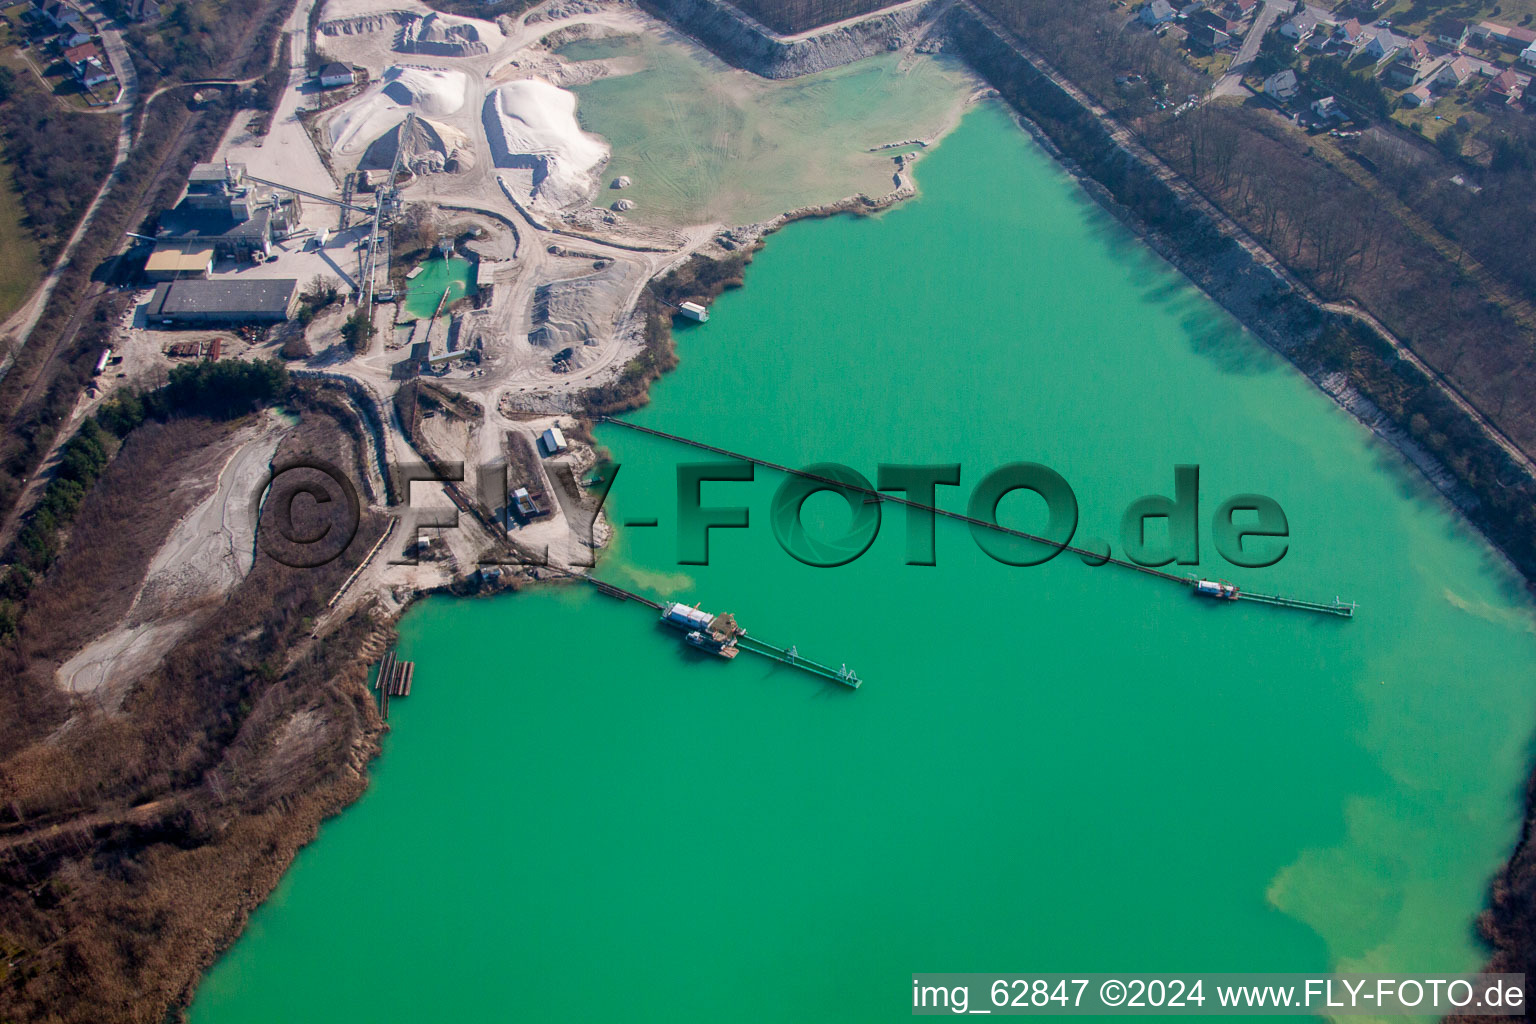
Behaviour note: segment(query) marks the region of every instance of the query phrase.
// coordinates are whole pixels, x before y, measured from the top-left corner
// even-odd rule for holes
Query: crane
[[[360,305],[366,305],[370,318],[373,304],[377,251],[386,216],[391,218],[398,212],[399,192],[396,183],[413,130],[416,114],[414,110],[409,112],[399,128],[397,151],[387,180],[378,192],[378,199],[373,210],[374,219],[365,254],[362,281],[365,297],[360,301]]]

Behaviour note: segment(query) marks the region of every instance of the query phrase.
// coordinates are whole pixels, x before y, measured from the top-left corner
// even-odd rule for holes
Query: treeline
[[[1115,75],[1133,71],[1170,84],[1172,96],[1204,92],[1210,80],[1175,66],[1177,58],[1152,34],[1124,27],[1122,17],[1081,4],[1062,4],[1049,0],[978,0],[984,7],[1081,87],[1140,128],[1144,143],[1281,259],[1301,278],[1330,300],[1352,300],[1373,313],[1521,445],[1536,451],[1536,368],[1528,358],[1535,338],[1492,299],[1479,282],[1404,223],[1382,190],[1367,189],[1314,154],[1304,138],[1261,108],[1210,102],[1180,115],[1154,110],[1116,86]],[[1092,136],[1094,128],[1064,112],[1068,140],[1058,142],[1114,192],[1124,159],[1100,138],[1080,147],[1072,142],[1072,132]],[[1137,196],[1116,195],[1158,228],[1189,219],[1181,210],[1143,209]],[[1035,108],[1056,102],[1032,94]]]
[[[339,585],[384,531],[385,517],[369,512],[343,558],[310,570],[276,564],[259,545],[249,575],[162,658],[128,686],[112,680],[113,711],[101,712],[93,700],[67,701],[53,675],[59,660],[80,647],[79,619],[101,620],[104,583],[125,602],[177,519],[173,511],[146,506],[142,481],[161,475],[177,478],[208,462],[195,448],[220,440],[205,420],[185,419],[137,430],[89,496],[65,553],[29,603],[16,642],[0,646],[0,828],[22,841],[0,863],[0,933],[6,956],[0,976],[0,1020],[45,1020],[68,1023],[169,1020],[190,996],[199,973],[233,937],[322,819],[359,795],[379,724],[365,688],[360,646],[377,625],[364,609],[316,644],[310,634]],[[310,455],[344,466],[356,451],[322,416],[307,417],[281,444],[279,459]],[[102,580],[102,561],[112,562],[113,578]]]
[[[26,215],[25,224],[37,242],[45,264],[54,261],[105,179],[115,157],[118,119],[98,114],[66,112],[31,76],[0,65],[0,133],[4,139],[4,156],[11,166],[16,187]]]
[[[893,0],[733,0],[732,5],[780,34],[794,34],[893,5]]]
[[[1340,171],[1316,158],[1284,127],[1259,109],[1210,103],[1181,118],[1164,120],[1148,131],[1148,139],[1161,156],[1188,177],[1318,292],[1333,300],[1349,299],[1368,309],[1521,445],[1536,452],[1536,364],[1531,363],[1532,334],[1494,301],[1485,287],[1463,266],[1438,251],[1397,214],[1382,191],[1363,188]]]
[[[20,530],[9,554],[11,564],[0,582],[0,639],[13,637],[16,629],[17,606],[29,593],[37,576],[48,568],[57,556],[60,532],[72,522],[87,494],[109,462],[116,441],[94,419],[85,421],[80,430],[61,450],[59,463],[40,503]]]
[[[1380,119],[1384,119],[1390,115],[1392,100],[1371,74],[1359,74],[1350,72],[1342,56],[1315,57],[1307,68],[1307,76],[1323,89],[1346,101],[1365,113]]]
[[[1536,177],[1536,126],[1529,115],[1499,110],[1478,137],[1492,140],[1491,153],[1484,150],[1476,160],[1463,154],[1466,135],[1456,123],[1445,130],[1434,151],[1379,133],[1368,133],[1357,140],[1358,150],[1374,164],[1379,181],[1430,221],[1438,231],[1461,246],[1507,286],[1528,296],[1536,296],[1536,233],[1529,229],[1536,220],[1536,191],[1530,184]]]
[[[539,0],[425,0],[428,6],[445,13],[491,20],[503,16],[516,16],[536,5]]]
[[[166,79],[187,81],[216,76],[222,65],[253,29],[242,4],[232,4],[218,0],[173,0],[162,6],[162,17],[157,22],[132,24],[127,33],[131,49],[143,62],[147,61]]]
[[[1312,362],[1317,369],[1345,372],[1355,386],[1452,472],[1477,500],[1477,506],[1466,514],[1499,546],[1528,579],[1536,579],[1536,482],[1514,465],[1509,455],[1489,438],[1411,363],[1400,358],[1375,332],[1355,321],[1332,324],[1296,353],[1300,363]]]

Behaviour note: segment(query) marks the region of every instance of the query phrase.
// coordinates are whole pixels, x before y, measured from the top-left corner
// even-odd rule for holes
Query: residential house
[[[1463,55],[1459,55],[1440,66],[1432,76],[1426,76],[1428,85],[1440,90],[1448,90],[1453,89],[1479,74],[1482,69],[1489,67],[1486,63],[1475,58]]]
[[[90,57],[75,66],[75,72],[78,79],[85,88],[90,89],[111,80],[113,76],[100,57]]]
[[[1225,31],[1208,24],[1198,24],[1191,27],[1188,31],[1188,40],[1191,45],[1202,50],[1213,51],[1225,45],[1230,39],[1230,35]]]
[[[159,0],[129,0],[126,6],[128,16],[131,20],[139,22],[155,22],[161,17],[161,6]]]
[[[1364,43],[1357,49],[1379,64],[1386,61],[1408,47],[1411,41],[1406,37],[1398,35],[1387,29],[1374,28],[1367,31]]]
[[[101,51],[94,43],[88,42],[64,50],[62,56],[71,66],[76,66],[85,61],[94,58],[99,60],[101,56]]]
[[[41,15],[56,29],[63,29],[70,26],[84,27],[85,21],[82,14],[71,5],[57,0],[44,0],[36,5]]]
[[[1241,19],[1252,13],[1258,4],[1258,0],[1228,0],[1224,8],[1228,15],[1235,20]]]
[[[1516,50],[1522,50],[1536,42],[1536,31],[1524,28],[1506,26],[1499,23],[1484,21],[1469,30],[1469,38],[1480,42],[1484,45],[1495,43]]]
[[[1304,5],[1299,12],[1282,24],[1280,31],[1283,36],[1300,42],[1310,37],[1319,25],[1326,25],[1330,31],[1337,25],[1337,21],[1332,14],[1325,10],[1309,5]]]
[[[1469,35],[1470,27],[1466,22],[1459,19],[1442,16],[1434,19],[1429,27],[1428,34],[1442,45],[1454,50],[1460,49],[1467,41]]]
[[[1518,74],[1512,70],[1506,70],[1493,79],[1484,90],[1483,98],[1485,102],[1505,106],[1513,105],[1519,102],[1529,81],[1527,77]]]
[[[90,42],[91,38],[89,33],[75,27],[66,28],[57,38],[60,49],[69,49]]]
[[[1526,64],[1532,66],[1536,66],[1536,43],[1534,43],[1520,54],[1521,61]]]
[[[1152,0],[1141,8],[1138,16],[1143,23],[1150,27],[1160,25],[1172,20],[1175,16],[1174,7],[1166,0]]]
[[[1404,105],[1410,107],[1418,107],[1431,104],[1434,100],[1429,83],[1425,82],[1415,86],[1403,93],[1401,98]]]
[[[1442,63],[1417,59],[1409,49],[1402,50],[1385,71],[1383,77],[1390,86],[1401,89],[1412,87],[1427,79],[1434,77],[1442,70]]]
[[[1523,52],[1526,49],[1536,45],[1536,32],[1531,29],[1515,27],[1510,29],[1503,41],[1509,48]]]
[[[1228,18],[1225,14],[1214,9],[1202,9],[1190,19],[1192,25],[1206,25],[1225,33],[1233,35],[1240,25],[1237,20]]]
[[[1284,69],[1268,77],[1263,84],[1263,92],[1281,102],[1288,102],[1299,94],[1299,86],[1298,77],[1293,69]]]
[[[320,69],[319,76],[320,85],[324,88],[331,88],[354,84],[354,75],[352,67],[336,62],[332,62],[325,65]]]
[[[1321,98],[1311,103],[1311,109],[1314,115],[1322,120],[1341,119],[1345,116],[1335,97],[1330,95]]]
[[[1351,51],[1356,50],[1366,38],[1367,29],[1356,19],[1350,18],[1343,22],[1335,29],[1334,36],[1339,43]]]

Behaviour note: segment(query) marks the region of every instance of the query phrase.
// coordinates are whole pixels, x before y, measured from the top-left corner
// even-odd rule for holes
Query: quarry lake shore
[[[245,827],[206,919],[166,928],[162,958],[123,957],[120,990],[174,1004],[199,1024],[249,1024],[276,1019],[484,1019],[513,985],[537,1019],[562,1019],[586,963],[614,965],[576,1015],[605,1020],[725,1020],[749,989],[761,1020],[875,1021],[906,1015],[886,981],[922,964],[1100,963],[1111,953],[1165,969],[1462,970],[1486,958],[1470,925],[1497,880],[1482,930],[1507,957],[1527,850],[1512,783],[1531,770],[1532,571],[1497,543],[1506,522],[1372,393],[1370,370],[1395,366],[1362,313],[1322,301],[968,1],[918,0],[793,37],[775,35],[714,0],[564,0],[494,21],[446,15],[411,0],[302,0],[294,15],[292,76],[266,131],[234,124],[198,177],[198,202],[261,194],[305,226],[245,266],[207,265],[215,279],[334,280],[366,298],[372,344],[346,299],[323,303],[281,340],[293,408],[258,416],[182,476],[219,481],[148,562],[155,587],[226,539],[199,523],[237,524],[228,548],[256,548],[257,512],[228,497],[257,469],[308,445],[354,471],[368,511],[359,548],[306,583],[322,609],[293,627],[299,679],[225,715],[230,767],[111,819],[155,848],[215,846],[222,812]],[[1276,495],[1296,526],[1288,559],[1253,573],[1200,557],[1255,590],[1362,602],[1351,621],[1170,596],[1173,587],[1066,556],[1030,570],[1006,569],[945,521],[935,566],[905,564],[895,514],[862,559],[828,572],[790,561],[767,527],[716,534],[714,563],[686,566],[669,546],[680,448],[602,422],[620,409],[638,424],[794,465],[964,462],[967,489],[996,462],[1039,459],[1064,473],[1082,500],[1081,538],[1120,537],[1118,511],[1139,495],[1170,493],[1172,466],[1200,463],[1203,513],[1238,491]],[[480,565],[543,546],[551,560],[659,600],[695,601],[871,683],[854,692],[748,657],[721,664],[564,571]],[[65,689],[112,712],[158,659],[131,614],[64,666]],[[428,485],[426,505],[461,516],[417,546],[412,495],[392,466],[504,465],[535,493]],[[201,582],[196,613],[248,601],[276,570],[262,558]],[[125,369],[148,379],[170,359],[149,317],[123,323]],[[381,707],[368,673],[394,654],[417,664],[413,698]],[[591,537],[571,528],[607,455],[625,469]],[[335,91],[314,88],[301,64],[304,44],[339,62]],[[652,982],[684,972],[704,981],[666,1005]],[[222,339],[234,359],[274,354],[277,340]],[[225,789],[250,784],[252,814],[226,810]],[[762,470],[740,493],[757,509],[775,473]],[[806,522],[835,531],[839,518],[810,502]],[[155,620],[167,645],[195,618]],[[936,625],[933,609],[966,609],[964,624]],[[937,830],[912,808],[940,809],[953,826]],[[707,324],[675,316],[697,301]]]
[[[781,979],[821,977],[838,948],[862,950],[815,999],[830,1020],[884,1020],[910,1012],[877,981],[913,958],[1092,958],[1111,919],[1122,956],[1190,958],[1217,968],[1257,959],[1296,970],[1479,961],[1464,927],[1519,826],[1506,784],[1523,770],[1526,729],[1502,708],[1527,696],[1528,606],[1482,547],[1451,532],[1452,514],[1399,464],[1099,210],[993,106],[982,107],[928,156],[922,195],[879,216],[790,225],[757,256],[744,288],[719,297],[709,325],[677,333],[683,366],[655,382],[652,404],[630,416],[787,461],[941,461],[950,435],[989,440],[980,460],[1044,455],[1072,478],[1089,530],[1104,530],[1130,496],[1165,487],[1170,465],[1195,453],[1212,488],[1255,488],[1281,497],[1299,532],[1277,584],[1338,586],[1362,602],[1362,616],[1341,624],[1201,604],[1068,560],[1010,573],[944,531],[941,565],[921,575],[929,603],[977,609],[974,628],[1028,644],[1027,670],[1010,651],[930,639],[894,529],[853,567],[820,573],[787,560],[766,530],[723,543],[715,565],[679,571],[663,538],[625,530],[599,572],[636,589],[734,611],[748,627],[857,668],[867,685],[846,697],[800,676],[690,659],[645,614],[584,589],[538,587],[501,601],[429,597],[401,620],[400,655],[418,661],[417,678],[363,801],[326,827],[199,992],[192,1019],[227,1024],[350,1006],[387,1021],[443,1010],[473,1018],[495,997],[473,978],[559,979],[596,957],[617,971],[586,991],[590,1016],[644,1020],[710,1019],[743,984],[762,994],[760,1019],[803,1019],[810,993]],[[615,519],[666,508],[674,451],[597,428],[630,474],[614,490]],[[957,259],[930,282],[881,258],[930,238],[959,254],[964,238],[1015,258],[984,281]],[[937,345],[918,313],[942,295],[984,312],[967,325],[969,360],[923,360]],[[494,849],[498,871],[468,892],[447,872],[403,876],[368,854],[387,833],[397,862],[449,863]],[[704,979],[683,1004],[634,1003],[644,977],[688,961]],[[1197,409],[1166,402],[1187,389],[1230,396],[1221,447]],[[1036,822],[983,811],[1023,800],[1076,837],[1070,848],[1034,840]],[[975,891],[975,877],[1051,877],[1061,898]],[[381,963],[368,938],[410,928],[420,941],[421,963]],[[970,826],[962,842],[912,822],[912,804],[943,806]],[[1146,850],[1147,868],[1119,877],[1120,847],[1100,830],[1107,817]],[[752,935],[749,976],[724,969],[723,933]],[[397,829],[413,806],[468,832]],[[1379,895],[1389,911],[1366,921],[1348,911],[1350,891]],[[535,1016],[559,1015],[559,984],[536,986]],[[862,765],[855,791],[827,784],[828,765]],[[890,404],[848,410],[850,378]],[[568,644],[573,627],[583,639],[580,686],[571,686]],[[943,436],[909,429],[926,408],[951,426]],[[1179,828],[1154,813],[1170,792],[1179,794]],[[1400,630],[1446,642],[1402,651]],[[842,857],[859,862],[858,873],[811,870]],[[1083,796],[1118,792],[1113,815]],[[1067,287],[1084,279],[1101,283],[1091,300]],[[985,184],[984,168],[1007,165],[1006,180]],[[1084,392],[1118,409],[1109,424]],[[1135,429],[1136,445],[1113,444],[1117,429]],[[1028,366],[1028,401],[1011,383]],[[945,914],[965,929],[925,927]],[[817,914],[839,926],[805,930]],[[1474,699],[1458,681],[1482,678]]]
[[[1240,292],[1248,278],[1246,268],[1229,268],[1227,278],[1212,288],[1213,274],[1221,272],[1199,262],[1198,258],[1180,252],[1178,248],[1117,204],[1093,180],[1056,150],[1037,126],[1020,117],[1015,122],[1042,144],[1103,208],[1207,291],[1233,289],[1229,294]],[[918,193],[910,179],[900,182],[898,188],[877,200],[858,195],[837,202],[801,208],[762,224],[725,232],[742,240],[744,248],[753,248],[771,233],[801,220],[834,217],[843,213],[868,213],[887,209]],[[1313,381],[1335,403],[1395,447],[1422,471],[1424,455],[1403,434],[1382,429],[1380,418],[1328,387],[1314,376]],[[419,591],[400,611],[393,623],[401,616],[422,614],[423,605],[464,596],[464,586]],[[1227,307],[1262,339],[1286,327],[1284,320],[1267,320],[1253,307],[1234,303],[1238,308]],[[517,608],[528,600],[546,601],[524,586],[508,610],[515,615],[524,614]],[[555,592],[568,592],[567,579],[531,581],[541,593],[548,590],[547,583],[556,583]],[[1425,472],[1432,482],[1440,483],[1432,468]],[[1283,355],[1287,354],[1284,346],[1270,346]],[[659,374],[655,383],[664,385],[666,379]],[[916,173],[920,175],[923,159],[916,163]],[[223,1015],[206,1019],[224,1021]],[[195,1013],[194,1020],[205,1019]]]

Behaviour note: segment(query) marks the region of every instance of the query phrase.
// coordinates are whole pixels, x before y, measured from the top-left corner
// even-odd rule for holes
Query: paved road
[[[1267,0],[1262,6],[1245,38],[1238,54],[1226,73],[1211,90],[1211,97],[1242,94],[1242,76],[1259,52],[1263,39],[1278,16],[1283,5],[1279,0]]]

